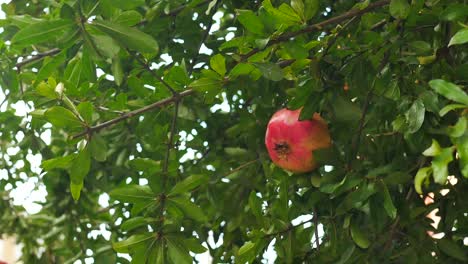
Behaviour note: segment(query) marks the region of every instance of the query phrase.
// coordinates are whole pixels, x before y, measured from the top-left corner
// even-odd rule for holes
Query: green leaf
[[[357,9],[362,10],[368,7],[370,3],[369,0],[364,0],[364,1],[356,3],[353,7],[352,9]]]
[[[350,227],[350,230],[351,236],[353,240],[356,244],[358,246],[361,248],[365,249],[369,247],[370,246],[370,242],[367,236],[366,235],[360,228],[356,223],[352,223]]]
[[[262,35],[264,34],[264,26],[262,21],[253,11],[249,10],[242,10],[238,9],[237,11],[236,9],[237,17],[238,21],[249,31],[255,34]]]
[[[453,138],[462,137],[460,136],[464,135],[467,130],[468,122],[468,117],[464,116],[461,116],[458,121],[454,126],[449,126],[448,131],[448,135]]]
[[[228,77],[231,81],[236,79],[238,77],[244,75],[249,75],[255,68],[253,65],[244,63],[239,63],[231,70]]]
[[[422,153],[425,156],[436,156],[440,154],[440,150],[441,150],[439,143],[434,139],[432,139],[432,143],[431,146]]]
[[[414,179],[414,183],[415,189],[418,194],[422,194],[423,193],[422,189],[422,185],[425,180],[429,177],[431,172],[432,172],[432,168],[430,167],[424,167],[419,169]]]
[[[83,79],[83,73],[82,60],[78,58],[77,58],[73,60],[68,64],[65,72],[64,75],[68,82],[70,84],[74,87],[75,87],[79,86]]]
[[[55,87],[53,87],[48,84],[44,82],[42,82],[38,85],[37,85],[36,89],[35,89],[38,94],[47,98],[52,99],[57,99],[57,95],[55,91]]]
[[[462,174],[465,178],[468,178],[468,136],[466,133],[464,136],[456,138],[454,142],[457,149],[457,153],[459,157],[459,160],[460,170]]]
[[[306,21],[307,21],[314,17],[317,14],[320,4],[319,0],[304,0],[304,8],[305,6],[304,15]]]
[[[131,203],[144,202],[152,200],[156,200],[156,195],[154,194],[149,186],[131,185],[125,185],[127,186],[117,188],[112,190],[109,194],[113,199],[121,201]]]
[[[11,41],[13,45],[28,45],[37,44],[45,42],[54,40],[58,37],[61,36],[64,31],[71,29],[74,25],[73,21],[69,20],[59,19],[61,20],[46,21],[35,23],[27,26],[14,35]]]
[[[379,183],[382,193],[381,191],[381,196],[382,194],[384,200],[384,204],[383,205],[385,210],[390,218],[395,219],[397,214],[397,210],[394,205],[392,199],[391,195],[386,185],[383,181],[380,181]]]
[[[163,243],[157,243],[156,245],[156,249],[154,249],[154,254],[157,255],[153,258],[155,258],[155,261],[154,262],[150,262],[148,263],[161,264],[165,264],[166,262],[165,255],[165,247]]]
[[[82,79],[91,82],[96,82],[96,66],[94,62],[91,58],[91,54],[90,49],[85,46],[83,49],[81,61],[82,73],[83,76]]]
[[[239,249],[238,254],[240,256],[248,254],[255,248],[255,243],[254,243],[250,241],[246,241],[243,246]]]
[[[405,115],[408,123],[408,132],[410,133],[414,133],[418,131],[421,127],[424,121],[425,113],[425,108],[423,103],[421,99],[416,99],[418,100],[414,101],[412,105]]]
[[[155,239],[155,233],[147,233],[143,234],[138,234],[130,236],[128,239],[121,241],[112,243],[113,248],[116,252],[123,253],[130,253],[131,248],[134,247],[151,239]]]
[[[61,65],[65,63],[67,50],[64,50],[52,58],[46,61],[39,71],[36,76],[35,83],[36,84],[40,83],[43,80],[48,78],[54,70],[55,71]]]
[[[448,45],[450,48],[450,46],[464,44],[468,42],[468,29],[466,28],[464,28],[460,30],[450,39],[450,41]]]
[[[269,63],[253,63],[262,73],[265,78],[274,81],[279,81],[283,79],[284,77],[284,73],[280,66],[275,63],[267,62]]]
[[[211,68],[219,74],[219,75],[224,76],[226,72],[225,58],[220,54],[216,54],[210,58],[210,64]]]
[[[107,158],[107,145],[104,139],[98,134],[93,134],[90,142],[89,142],[91,154],[93,158],[97,161],[104,162]]]
[[[262,209],[262,203],[261,199],[257,196],[255,191],[252,191],[249,196],[248,203],[251,211],[259,220],[263,216]]]
[[[342,214],[347,212],[348,211],[353,208],[358,208],[364,204],[369,198],[370,197],[377,192],[376,187],[375,189],[375,184],[371,183],[368,184],[363,184],[359,185],[359,187],[348,194],[339,205],[336,210],[337,215],[338,214]]]
[[[201,254],[207,251],[207,248],[206,248],[200,244],[200,243],[197,239],[192,237],[193,238],[184,239],[183,242],[188,249],[192,252],[197,254]]]
[[[453,3],[455,4],[450,4],[440,15],[440,19],[443,20],[448,21],[452,21],[461,20],[467,16],[468,16],[468,7],[466,4],[458,3]]]
[[[81,191],[83,187],[83,182],[77,183],[76,183],[72,181],[70,183],[70,190],[72,197],[75,201],[78,201],[80,197]]]
[[[145,4],[145,0],[134,0],[130,1],[126,0],[110,0],[109,3],[113,5],[115,7],[123,10],[127,10],[134,9],[141,6]]]
[[[183,264],[192,264],[193,260],[189,253],[188,249],[181,243],[179,241],[175,240],[169,238],[168,240],[167,238],[168,248],[167,247],[168,251],[169,258],[174,262],[172,263]]]
[[[456,109],[462,109],[467,108],[467,106],[462,104],[449,104],[444,107],[439,111],[439,115],[442,117],[446,115],[449,112]]]
[[[404,19],[409,15],[410,11],[410,7],[407,1],[408,0],[391,0],[389,9],[392,16],[397,19]]]
[[[143,18],[141,14],[138,12],[134,10],[128,10],[130,11],[125,11],[121,13],[115,18],[114,22],[118,24],[130,27],[135,25],[140,22]]]
[[[467,106],[468,106],[468,95],[458,86],[450,82],[444,81],[446,80],[437,79],[435,80],[431,80],[429,83],[430,87],[440,94],[447,98],[447,99],[461,103]]]
[[[122,84],[124,76],[124,73],[122,67],[120,58],[117,56],[112,59],[112,61],[111,70],[114,77],[114,80],[117,86],[119,86]]]
[[[90,152],[88,147],[85,147],[84,149],[78,152],[78,154],[71,165],[68,170],[69,170],[70,178],[72,182],[78,184],[82,183],[84,179],[88,173],[90,169],[91,163],[91,159]]]
[[[215,79],[203,77],[199,79],[192,82],[192,83],[188,86],[198,92],[210,92],[220,90],[222,87],[222,83],[219,79]]]
[[[68,169],[71,165],[73,161],[76,157],[76,154],[72,154],[63,157],[59,157],[46,160],[42,161],[41,166],[41,168],[45,170],[45,171],[49,171],[55,169]]]
[[[446,181],[448,176],[448,169],[447,167],[449,163],[453,160],[453,148],[443,148],[440,153],[440,154],[435,157],[432,162],[432,165],[434,181],[439,184],[445,184]]]
[[[460,245],[452,240],[445,238],[443,238],[439,240],[438,239],[437,244],[440,250],[449,256],[461,261],[466,261],[468,260],[467,253],[468,248],[465,246]]]
[[[305,20],[304,9],[304,2],[301,0],[291,0],[291,6],[294,11],[301,17],[301,19]]]
[[[81,102],[76,108],[79,113],[83,118],[87,124],[92,124],[92,116],[94,112],[94,106],[89,102]]]
[[[287,25],[293,25],[297,24],[297,25],[301,24],[301,19],[293,9],[289,6],[283,3],[278,9],[273,7],[270,0],[265,0],[262,4],[266,11],[272,15],[277,19],[279,23]]]
[[[177,183],[171,190],[168,195],[172,196],[178,194],[182,194],[188,192],[205,183],[209,180],[207,176],[202,174],[197,174],[199,175],[192,175]]]
[[[102,20],[95,20],[92,25],[101,31],[107,34],[117,41],[121,45],[127,48],[132,49],[144,53],[157,53],[159,49],[158,44],[151,36],[138,30],[134,28],[129,27]]]
[[[356,124],[357,121],[360,120],[362,114],[361,113],[361,109],[354,103],[350,100],[340,96],[341,97],[338,97],[334,100],[333,107],[336,118],[337,121],[347,123],[352,123]]]
[[[135,159],[128,161],[128,163],[132,169],[134,169],[140,171],[144,171],[152,173],[155,171],[157,171],[160,166],[160,161],[156,161],[148,158],[135,158]]]
[[[120,227],[122,231],[130,231],[135,229],[139,227],[147,225],[156,221],[156,220],[157,219],[138,216],[129,219],[123,223]]]
[[[202,209],[192,202],[186,198],[182,197],[171,197],[171,198],[167,200],[171,202],[174,204],[184,212],[188,217],[200,222],[206,222],[207,218],[206,214],[202,211]]]
[[[424,41],[414,41],[409,43],[410,48],[414,51],[419,55],[422,54],[426,54],[431,51],[431,45],[428,43]]]
[[[340,260],[335,264],[345,264],[349,262],[347,262],[354,252],[356,247],[353,243],[352,245],[347,248],[343,253],[340,258]]]
[[[120,49],[120,47],[118,43],[112,38],[106,35],[100,34],[91,34],[91,38],[92,42],[94,42],[97,49],[100,54],[108,58],[114,58],[119,53]]]
[[[69,110],[63,107],[59,106],[54,106],[54,107],[47,109],[45,113],[44,112],[44,116],[48,122],[50,122],[53,126],[61,128],[72,128],[81,127],[82,125],[81,121]]]

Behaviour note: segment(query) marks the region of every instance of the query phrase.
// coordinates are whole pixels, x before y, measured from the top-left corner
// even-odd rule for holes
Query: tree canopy
[[[267,249],[278,263],[466,263],[468,259],[468,96],[466,92],[468,81],[468,7],[464,0],[367,0],[363,1],[327,0],[136,0],[132,1],[114,0],[15,0],[1,5],[6,17],[0,21],[0,87],[5,96],[0,105],[0,234],[14,235],[22,246],[22,263],[167,263],[182,264],[200,260],[197,255],[208,252],[214,263],[265,263]],[[301,109],[300,119],[310,119],[316,111],[328,123],[333,147],[313,152],[321,167],[310,173],[292,174],[273,165],[263,144],[267,123],[278,108]],[[23,205],[15,203],[12,193],[26,181],[46,194],[36,213],[27,213]],[[436,208],[441,219],[436,227],[426,215]],[[427,232],[443,233],[443,238],[430,236]],[[24,116],[17,112],[20,107],[28,110]]]

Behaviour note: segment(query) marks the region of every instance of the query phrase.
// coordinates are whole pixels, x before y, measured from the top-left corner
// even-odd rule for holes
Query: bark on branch
[[[195,90],[189,89],[179,93],[178,96],[173,96],[156,102],[152,104],[146,106],[126,113],[118,117],[97,125],[90,127],[86,130],[73,136],[72,135],[72,139],[78,138],[83,136],[87,134],[91,134],[113,125],[131,117],[139,115],[157,108],[161,108],[168,105],[180,100],[181,98],[185,97],[194,93]]]
[[[347,12],[315,24],[310,25],[300,30],[292,32],[287,32],[282,34],[276,38],[270,40],[267,44],[263,49],[255,48],[246,54],[242,56],[242,61],[244,61],[255,54],[275,44],[290,40],[292,38],[302,34],[309,33],[322,30],[323,28],[327,26],[336,24],[352,18],[359,17],[375,9],[386,5],[390,3],[390,0],[382,0],[369,4],[366,8],[362,9],[353,9]]]

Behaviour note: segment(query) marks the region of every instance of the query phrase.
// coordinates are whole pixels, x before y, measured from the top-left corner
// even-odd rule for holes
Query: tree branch
[[[213,24],[213,16],[217,11],[218,7],[222,0],[217,0],[212,10],[211,9],[210,19],[209,24],[208,22],[207,28],[204,32],[204,34],[201,41],[200,41],[197,52],[192,61],[190,65],[190,67],[188,71],[189,76],[192,74],[193,70],[194,67],[197,61],[200,54],[200,52],[199,52],[202,46],[206,41],[208,37]]]
[[[15,65],[17,69],[21,69],[24,66],[30,63],[32,63],[40,60],[46,57],[51,56],[58,54],[61,50],[57,48],[56,48],[34,55],[30,58],[24,60],[20,62],[16,63],[16,65]]]
[[[118,117],[97,125],[88,128],[88,129],[73,136],[72,135],[72,139],[76,139],[85,135],[94,133],[108,127],[120,122],[131,117],[140,115],[146,112],[153,110],[157,108],[161,108],[175,102],[180,100],[181,98],[185,97],[194,93],[194,90],[188,89],[179,93],[178,92],[178,96],[174,96],[158,101],[154,103],[138,109],[125,113]]]
[[[176,131],[177,119],[178,117],[179,101],[177,101],[174,106],[174,115],[171,123],[171,127],[169,136],[165,158],[163,165],[163,173],[162,184],[164,190],[168,169],[169,166],[170,152],[173,146],[173,141]]]
[[[168,14],[164,13],[159,16],[161,17],[175,17],[186,8],[190,4],[183,4],[176,8],[175,8],[167,13]],[[197,8],[202,6],[212,1],[210,0],[204,0],[195,6],[194,8]],[[144,19],[145,20],[141,20],[137,25],[137,26],[142,25],[148,23],[148,20]]]
[[[373,95],[373,91],[375,86],[375,82],[378,77],[383,69],[386,65],[390,56],[390,52],[386,52],[383,59],[380,64],[377,70],[377,76],[375,77],[366,97],[365,101],[359,122],[358,132],[357,133],[352,143],[351,149],[352,153],[349,158],[348,167],[348,169],[351,168],[351,164],[354,160],[359,152],[359,148],[361,136],[365,125],[365,118],[367,114],[371,99],[372,99]]]
[[[269,41],[265,47],[261,49],[257,48],[252,49],[251,51],[244,55],[242,57],[241,61],[244,61],[255,54],[275,44],[286,41],[292,38],[305,33],[309,33],[322,30],[322,28],[331,25],[339,23],[350,18],[359,17],[375,9],[386,5],[390,3],[390,0],[382,0],[369,4],[366,8],[362,9],[353,9],[347,12],[324,21],[310,25],[302,29],[297,31],[284,33],[277,37]]]
[[[173,88],[150,68],[149,64],[141,59],[137,54],[134,55],[138,62],[155,78],[160,82],[172,93],[174,97],[178,97],[179,95],[179,93]],[[131,54],[131,53],[129,50],[128,52]]]
[[[314,208],[313,216],[314,224],[315,236],[315,240],[316,244],[317,252],[320,252],[320,244],[318,230],[318,224],[319,226],[318,218],[318,214],[316,208]]]

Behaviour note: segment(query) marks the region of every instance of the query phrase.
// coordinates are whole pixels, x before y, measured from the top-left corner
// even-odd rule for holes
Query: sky
[[[35,176],[27,175],[18,175],[25,180],[16,186],[7,185],[6,189],[11,190],[11,194],[14,200],[14,204],[23,206],[29,214],[34,214],[40,211],[41,207],[37,202],[45,202],[47,194],[45,186],[41,184],[40,165],[42,160],[40,154],[34,155],[30,154],[27,158],[31,165],[31,169]],[[16,115],[27,119],[31,118],[27,113],[33,110],[33,106],[24,102],[19,102],[11,106],[16,110]],[[274,263],[276,256],[274,249],[275,240],[273,240],[268,247],[264,255],[265,260],[263,263],[267,264]],[[99,230],[92,231],[90,236],[94,237],[101,235],[109,240],[110,232],[106,230],[105,225],[101,225]],[[224,102],[211,107],[211,111],[229,111],[229,104],[223,94]],[[213,17],[215,21],[210,32],[213,32],[219,29],[220,21],[223,14],[218,11]],[[292,225],[297,225],[303,222],[309,221],[313,216],[308,214],[298,217],[292,221]],[[211,258],[207,252],[196,256],[201,264],[207,264],[211,263]],[[222,237],[215,242],[211,231],[208,241],[211,247],[215,248],[222,245]],[[99,197],[99,202],[102,207],[107,207],[109,204],[109,196],[104,193]],[[181,158],[181,162],[195,158],[195,152],[189,150],[187,154]],[[50,143],[50,131],[47,131],[39,136],[47,143]],[[200,52],[211,56],[213,51],[202,45]],[[13,146],[7,150],[7,153],[12,155],[19,151],[18,147]],[[172,58],[166,54],[162,54],[161,58],[165,60],[167,65],[172,62]],[[5,170],[0,170],[0,180],[7,179],[8,176]],[[2,88],[0,86],[0,101],[4,100],[5,96]],[[2,256],[3,243],[0,239],[0,259]],[[180,135],[182,138],[187,137],[187,133],[181,130]],[[226,40],[231,39],[235,34],[230,33],[226,36]],[[25,136],[19,133],[16,137],[19,141]],[[0,19],[5,18],[5,14],[0,10]],[[11,2],[8,0],[0,0],[0,4]],[[6,111],[6,103],[0,110],[1,111]],[[93,263],[91,259],[87,259],[86,264]],[[98,71],[98,76],[105,73]],[[140,182],[140,184],[146,184],[145,180]],[[165,64],[153,65],[159,67]],[[323,232],[320,228],[320,237]],[[105,77],[112,79],[112,76]],[[78,261],[74,264],[82,263]],[[20,248],[17,248],[18,253]],[[305,227],[310,224],[309,222]]]

